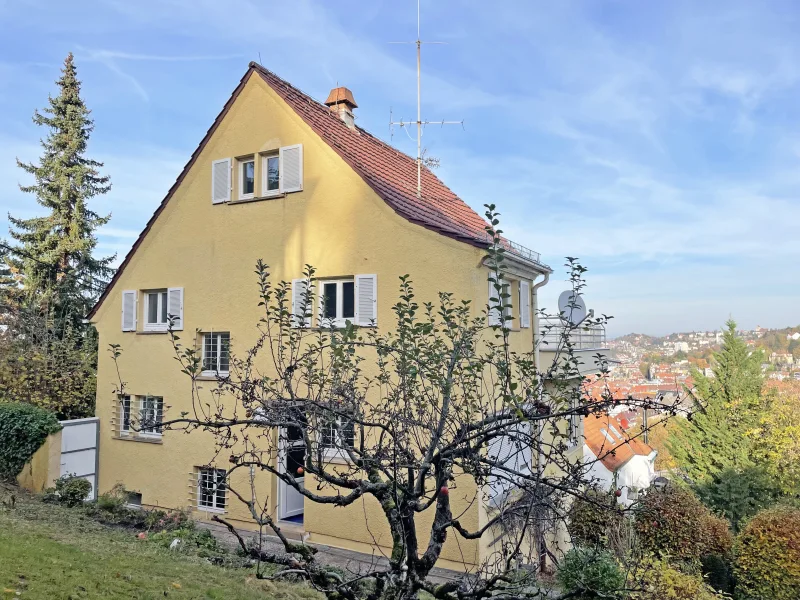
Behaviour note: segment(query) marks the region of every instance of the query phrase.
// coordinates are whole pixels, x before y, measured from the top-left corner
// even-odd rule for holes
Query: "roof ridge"
[[[277,80],[278,84],[298,94],[307,102],[317,107],[337,123],[345,127],[344,123],[320,101],[301,89],[255,61],[250,61],[250,67],[272,79]],[[423,173],[435,179],[452,197],[424,191],[423,196],[427,196],[432,199],[454,203],[460,203],[473,212],[488,225],[482,217],[468,205],[430,169],[423,164],[422,167]],[[359,134],[367,136],[385,149],[404,159],[416,162],[416,158],[400,150],[361,126],[355,125]],[[409,187],[408,189],[416,192],[415,188]]]

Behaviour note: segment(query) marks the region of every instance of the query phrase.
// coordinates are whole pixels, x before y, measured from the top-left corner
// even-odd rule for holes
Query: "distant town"
[[[722,339],[722,331],[709,331],[674,333],[664,337],[653,337],[642,334],[627,334],[608,342],[612,362],[610,375],[603,383],[615,397],[647,397],[682,392],[685,386],[692,388],[692,367],[707,376],[714,377],[710,358],[713,352],[719,349]],[[762,370],[768,379],[777,381],[794,380],[800,381],[800,326],[778,329],[769,329],[760,327],[750,330],[738,330],[737,334],[752,349],[763,353]]]

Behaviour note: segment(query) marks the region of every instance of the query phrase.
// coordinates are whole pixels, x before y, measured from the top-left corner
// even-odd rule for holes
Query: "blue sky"
[[[507,236],[538,251],[557,270],[543,297],[550,305],[565,286],[562,256],[579,256],[588,269],[587,305],[614,317],[611,335],[635,331],[654,334],[719,327],[730,314],[744,327],[800,324],[800,37],[800,6],[795,2],[582,0],[538,1],[422,0],[422,39],[448,42],[423,50],[423,109],[426,119],[465,119],[465,127],[430,128],[423,139],[428,153],[442,160],[438,175],[475,209],[494,201],[502,211]],[[253,59],[320,100],[338,83],[354,90],[359,125],[388,140],[389,110],[406,119],[415,114],[415,68],[413,47],[387,43],[415,39],[416,0],[310,1],[111,0],[75,3],[0,0],[0,230],[6,229],[5,215],[31,216],[37,205],[16,189],[25,179],[13,159],[36,160],[41,133],[31,122],[32,111],[44,106],[66,52],[73,51],[96,126],[90,149],[113,179],[113,191],[93,205],[100,212],[113,212],[112,222],[101,231],[100,251],[123,257]],[[415,143],[397,130],[392,143],[408,153],[415,154]]]

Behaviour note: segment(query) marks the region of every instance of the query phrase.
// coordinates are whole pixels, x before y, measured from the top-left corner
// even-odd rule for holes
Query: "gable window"
[[[163,398],[161,397],[147,395],[139,397],[140,407],[140,427],[139,436],[146,436],[159,437],[163,434],[161,425],[163,418]]]
[[[262,155],[262,196],[274,195],[280,193],[280,158],[278,153]]]
[[[198,474],[198,507],[200,510],[215,511],[224,511],[226,506],[226,487],[225,483],[226,475],[226,471],[222,469],[208,468],[199,468],[197,472]]]
[[[254,197],[255,187],[255,160],[252,158],[239,160],[239,199],[248,199]]]
[[[320,305],[320,326],[325,327],[335,326],[337,327],[344,326],[346,320],[355,321],[355,280],[339,280],[335,281],[319,281]]]
[[[119,395],[120,409],[120,436],[126,436],[130,434],[131,416],[131,400],[130,395]]]
[[[203,359],[202,374],[206,376],[227,375],[229,371],[229,367],[230,357],[229,353],[230,343],[230,332],[213,332],[203,334],[203,344],[202,353]]]
[[[145,330],[166,330],[168,322],[167,289],[145,292]]]
[[[173,330],[181,330],[183,326],[183,288],[170,288],[157,290],[147,290],[143,292],[144,298],[144,331],[167,331],[170,317],[173,317]]]

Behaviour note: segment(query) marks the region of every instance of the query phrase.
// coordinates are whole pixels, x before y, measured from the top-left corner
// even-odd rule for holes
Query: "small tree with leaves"
[[[576,327],[601,326],[606,319],[593,317],[575,326],[566,321],[553,364],[541,370],[534,347],[523,353],[512,351],[508,291],[502,279],[507,249],[493,206],[489,206],[487,230],[492,242],[487,254],[495,296],[482,311],[444,291],[435,302],[419,303],[410,277],[401,276],[392,328],[357,328],[352,325],[310,327],[316,305],[314,268],[307,267],[300,306],[291,307],[292,290],[287,282],[273,283],[268,266],[259,261],[256,270],[263,312],[256,342],[245,352],[231,357],[230,374],[220,378],[214,390],[203,390],[197,383],[203,360],[194,344],[185,347],[172,332],[176,360],[193,383],[190,407],[163,420],[164,429],[211,432],[216,443],[208,464],[225,463],[227,492],[244,503],[256,524],[284,540],[286,555],[268,554],[239,535],[242,550],[255,557],[288,565],[273,577],[302,577],[331,598],[415,598],[424,591],[444,600],[475,600],[498,594],[508,597],[543,597],[547,586],[534,578],[538,567],[559,561],[567,548],[555,545],[572,498],[594,499],[587,491],[592,463],[580,460],[579,438],[573,424],[582,416],[609,409],[613,399],[591,400],[582,395],[580,364],[571,335]],[[385,563],[347,576],[316,561],[314,548],[286,540],[255,480],[265,472],[304,496],[304,501],[343,508],[367,500],[379,506],[390,541]],[[443,584],[430,576],[450,538],[458,542],[488,539],[492,552],[470,573]],[[281,446],[290,439],[302,438],[306,451],[301,467],[307,485],[302,485],[278,463]],[[573,258],[567,262],[574,292],[583,290],[585,269]],[[464,512],[480,507],[486,514],[485,524],[470,527]],[[122,372],[122,348],[112,345],[111,354]],[[155,426],[141,415],[130,425],[134,429]],[[213,517],[238,534],[229,521]],[[498,324],[487,326],[489,312]],[[606,370],[604,358],[597,356],[602,371]],[[258,362],[265,353],[269,368]],[[125,393],[122,380],[116,393]],[[652,410],[656,403],[641,402]]]

